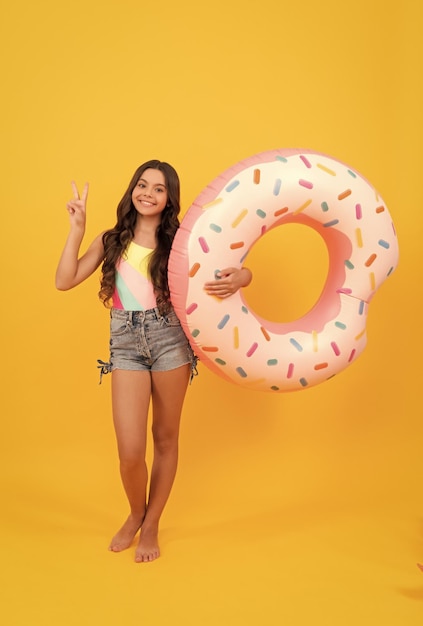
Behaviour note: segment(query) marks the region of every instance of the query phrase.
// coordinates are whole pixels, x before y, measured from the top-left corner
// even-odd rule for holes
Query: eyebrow
[[[152,182],[153,186],[160,186],[166,188],[166,185],[161,183],[153,183]],[[138,183],[142,181],[148,184],[150,182],[145,179],[141,177],[140,178],[138,181]]]

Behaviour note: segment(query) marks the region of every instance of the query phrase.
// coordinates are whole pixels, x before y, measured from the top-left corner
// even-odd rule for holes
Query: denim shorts
[[[197,372],[196,368],[197,360],[183,330],[179,320],[172,308],[168,314],[161,315],[157,308],[143,311],[128,311],[112,308],[110,314],[110,359],[109,364],[99,360],[100,378],[101,383],[101,375],[117,369],[141,371],[168,371],[179,367],[187,363],[191,364],[191,379]]]

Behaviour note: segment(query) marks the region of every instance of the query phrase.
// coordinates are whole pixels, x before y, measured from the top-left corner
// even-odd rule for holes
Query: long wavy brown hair
[[[116,264],[133,238],[138,214],[132,202],[132,193],[144,171],[148,169],[157,169],[164,174],[167,193],[167,204],[161,215],[161,219],[156,231],[156,247],[150,256],[148,268],[150,278],[153,284],[158,308],[162,313],[166,313],[170,306],[170,295],[167,274],[168,259],[175,234],[179,226],[180,198],[180,182],[176,171],[170,164],[156,160],[150,160],[138,167],[133,176],[127,189],[117,207],[117,221],[114,227],[104,233],[102,238],[105,252],[102,267],[101,287],[98,296],[105,306],[109,307],[115,288],[115,282]]]

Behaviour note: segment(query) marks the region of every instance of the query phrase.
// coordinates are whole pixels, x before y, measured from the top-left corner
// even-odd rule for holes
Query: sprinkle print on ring
[[[174,239],[168,266],[169,286],[173,305],[194,351],[205,366],[225,380],[247,388],[274,393],[304,390],[328,380],[355,362],[366,346],[367,337],[366,326],[369,304],[376,292],[398,265],[398,241],[390,213],[380,194],[356,169],[330,156],[309,150],[281,149],[260,153],[244,160],[225,171],[208,185],[195,200],[184,217]],[[321,294],[312,309],[303,317],[288,323],[271,322],[259,317],[244,300],[242,290],[223,300],[206,294],[203,284],[213,279],[217,267],[242,267],[256,241],[270,229],[291,223],[301,223],[315,229],[325,241],[329,257],[328,275]]]

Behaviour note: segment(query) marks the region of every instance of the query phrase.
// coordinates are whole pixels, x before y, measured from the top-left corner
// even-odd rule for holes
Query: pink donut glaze
[[[347,367],[364,349],[366,342],[365,328],[368,304],[376,291],[396,266],[398,259],[398,242],[390,215],[382,199],[366,179],[343,163],[324,154],[303,149],[279,149],[258,154],[231,167],[213,181],[201,192],[187,212],[175,237],[169,261],[169,283],[173,305],[190,342],[201,362],[226,380],[254,389],[280,392],[303,389],[320,383]],[[304,316],[288,324],[267,321],[248,308],[241,291],[222,301],[209,296],[203,290],[204,282],[213,278],[217,269],[230,266],[241,267],[251,247],[268,229],[294,222],[304,224],[316,230],[325,241],[329,256],[329,271],[322,293],[314,307]]]

